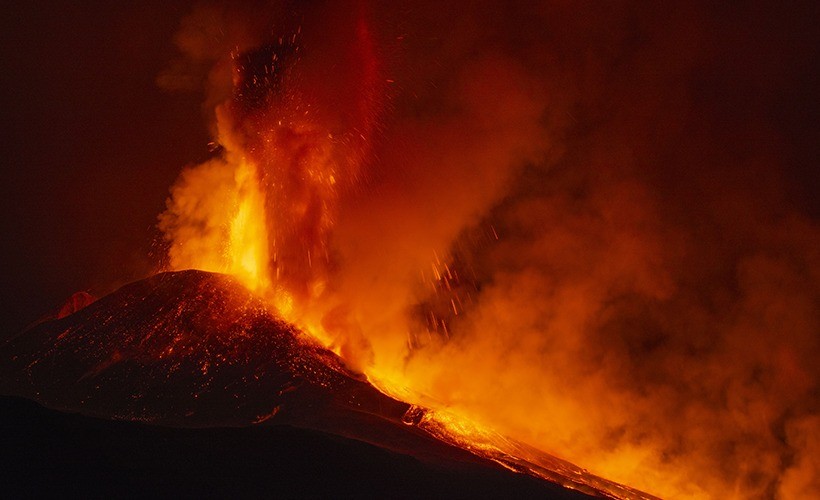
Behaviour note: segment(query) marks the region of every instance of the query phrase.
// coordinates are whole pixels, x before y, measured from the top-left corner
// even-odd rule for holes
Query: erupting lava
[[[231,96],[215,108],[219,158],[185,172],[174,188],[167,211],[161,216],[160,226],[170,243],[170,269],[198,269],[231,274],[252,290],[267,298],[286,318],[304,326],[327,342],[339,337],[328,321],[317,321],[344,313],[326,311],[328,288],[337,259],[331,240],[338,213],[339,197],[360,187],[364,164],[370,161],[371,143],[384,97],[384,80],[380,73],[362,2],[342,40],[335,48],[322,47],[323,56],[347,67],[345,78],[333,80],[335,69],[301,62],[302,36],[300,27],[248,49],[235,48],[230,54]]]

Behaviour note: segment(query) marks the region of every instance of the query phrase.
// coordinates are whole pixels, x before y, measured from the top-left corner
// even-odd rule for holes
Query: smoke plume
[[[398,381],[432,401],[615,480],[667,497],[801,498],[818,495],[820,308],[820,231],[816,220],[795,201],[787,161],[790,146],[775,118],[785,90],[804,78],[806,46],[787,36],[792,18],[753,3],[725,6],[555,2],[474,2],[468,7],[437,2],[282,3],[200,7],[183,21],[177,40],[181,56],[158,81],[168,89],[202,88],[218,151],[213,161],[184,170],[159,223],[169,242],[171,268],[193,267],[247,275],[290,318],[319,331],[354,366],[376,379]]]

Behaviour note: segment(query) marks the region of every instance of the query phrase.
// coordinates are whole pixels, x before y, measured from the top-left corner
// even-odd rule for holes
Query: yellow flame
[[[264,196],[260,189],[256,180],[256,167],[252,164],[243,160],[238,167],[235,175],[237,187],[237,208],[230,223],[228,252],[228,273],[234,276],[252,291],[260,292],[269,289],[271,284],[268,275],[268,239],[264,205]]]

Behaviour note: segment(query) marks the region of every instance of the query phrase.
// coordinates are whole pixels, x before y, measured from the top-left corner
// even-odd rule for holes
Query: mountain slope
[[[152,438],[165,432],[186,437],[199,428],[207,441],[235,456],[247,453],[246,446],[228,444],[224,437],[239,432],[239,442],[257,436],[275,449],[285,441],[281,430],[252,430],[286,425],[303,445],[321,434],[319,449],[327,451],[327,437],[342,441],[344,450],[359,449],[362,462],[381,463],[377,453],[397,454],[414,461],[397,474],[417,474],[419,467],[434,475],[441,470],[497,475],[537,484],[556,494],[571,494],[552,482],[595,495],[644,498],[635,492],[598,478],[573,465],[505,439],[502,448],[475,446],[440,426],[430,412],[383,395],[359,375],[346,368],[340,358],[276,316],[264,303],[228,276],[198,271],[164,273],[130,284],[66,316],[37,323],[0,348],[0,393],[34,400],[49,408],[101,419],[91,426],[103,429],[129,422],[141,431],[122,428]],[[27,434],[25,425],[11,417],[5,419],[11,434]],[[70,448],[80,446],[61,437],[54,438]],[[378,447],[379,453],[358,448],[365,443]],[[144,444],[138,440],[121,444],[127,448]],[[317,461],[334,460],[319,453]],[[111,441],[117,442],[118,434],[110,430]],[[506,468],[527,473],[514,474]]]

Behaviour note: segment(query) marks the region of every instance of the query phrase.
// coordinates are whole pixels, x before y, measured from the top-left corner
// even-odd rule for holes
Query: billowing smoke
[[[177,41],[183,55],[159,80],[168,88],[202,87],[219,150],[214,161],[185,170],[160,221],[169,242],[171,266],[249,273],[273,289],[282,312],[318,329],[356,367],[375,377],[402,383],[433,401],[606,476],[659,495],[675,497],[801,498],[819,495],[820,413],[818,393],[820,336],[820,227],[790,196],[786,143],[774,117],[785,88],[801,78],[800,65],[781,54],[801,53],[781,35],[788,20],[751,4],[726,7],[619,2],[605,5],[558,2],[475,2],[470,7],[420,2],[266,4],[201,7],[184,20]],[[251,251],[231,257],[232,245]]]

